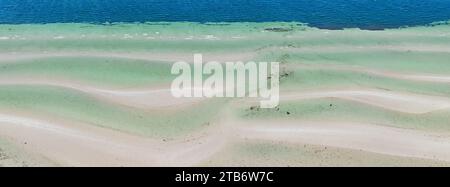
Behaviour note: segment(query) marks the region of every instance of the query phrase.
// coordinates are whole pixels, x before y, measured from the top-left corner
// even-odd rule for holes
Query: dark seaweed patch
[[[288,32],[294,30],[291,28],[286,28],[274,27],[272,28],[268,28],[264,29],[264,30],[272,32]]]

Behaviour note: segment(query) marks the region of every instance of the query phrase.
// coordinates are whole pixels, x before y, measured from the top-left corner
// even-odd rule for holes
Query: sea
[[[52,23],[91,23],[98,24],[122,22],[131,23],[140,22],[197,22],[201,23],[216,22],[300,22],[313,27],[328,29],[356,28],[374,30],[422,25],[426,25],[435,22],[450,20],[450,0],[0,0],[0,24],[29,24]]]

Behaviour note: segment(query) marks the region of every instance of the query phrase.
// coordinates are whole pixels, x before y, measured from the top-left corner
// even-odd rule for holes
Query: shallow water
[[[97,24],[75,23],[0,25],[0,123],[0,137],[14,140],[13,144],[24,148],[23,139],[28,142],[24,155],[36,152],[54,163],[74,159],[64,166],[133,166],[141,160],[151,166],[183,164],[187,165],[302,166],[345,166],[448,165],[450,145],[449,137],[450,89],[447,82],[410,78],[406,75],[444,77],[448,81],[450,41],[450,25],[426,26],[372,31],[355,29],[337,30],[323,30],[286,22],[203,24],[188,22],[128,24]],[[245,59],[266,62],[277,61],[283,65],[280,92],[284,99],[278,108],[261,110],[242,98],[191,100],[176,101],[168,92],[162,92],[173,78],[170,72],[171,63],[183,58],[192,60],[192,54],[198,52],[205,54],[204,61],[232,59]],[[71,132],[52,131],[61,124]],[[155,158],[142,158],[134,156],[155,153]],[[31,163],[48,166],[52,164],[38,160]],[[302,99],[303,93],[310,93],[311,98]],[[174,159],[166,159],[167,155],[175,155]],[[110,145],[122,145],[119,150]],[[61,147],[66,147],[68,152],[61,152]],[[149,138],[146,144],[141,137]],[[8,147],[6,154],[14,150]],[[267,142],[252,142],[258,139]],[[45,128],[35,128],[43,124]]]

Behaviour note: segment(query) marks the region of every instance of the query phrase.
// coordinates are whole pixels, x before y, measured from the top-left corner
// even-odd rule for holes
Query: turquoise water
[[[29,23],[87,23],[126,22],[149,22],[172,21],[207,22],[257,22],[292,21],[306,23],[314,27],[333,29],[356,27],[366,29],[376,29],[393,28],[428,24],[432,22],[450,20],[450,1],[444,0],[319,0],[194,0],[75,0],[0,0],[0,23],[18,24]]]

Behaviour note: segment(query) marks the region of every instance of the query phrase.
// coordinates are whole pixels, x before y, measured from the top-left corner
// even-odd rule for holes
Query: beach
[[[0,24],[0,166],[450,166],[450,25],[446,22],[435,23],[431,25],[380,30],[343,29],[335,30],[320,29],[296,22],[230,23],[151,22],[147,23],[122,23],[100,24],[76,23],[26,24]],[[201,52],[204,61],[216,61],[222,63],[233,61],[280,62],[280,106],[269,109],[259,108],[257,98],[174,98],[170,91],[171,82],[177,76],[170,73],[172,65],[179,60],[192,63],[193,55]]]

